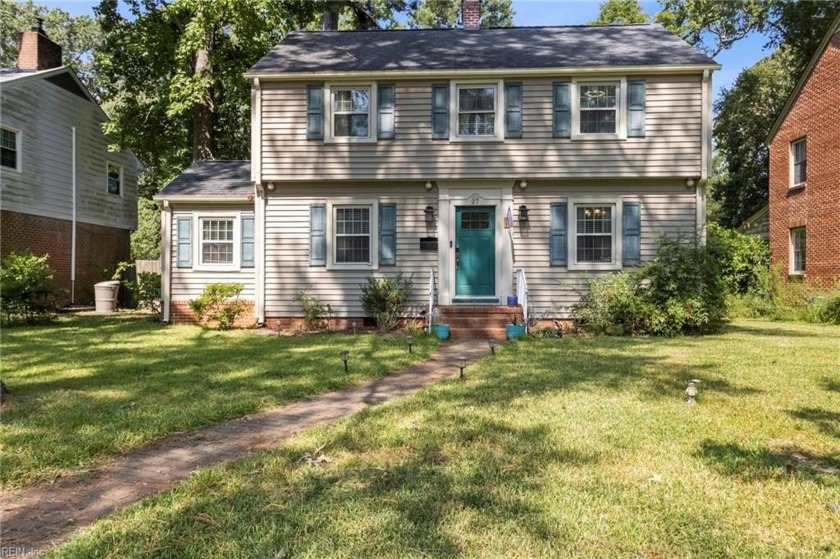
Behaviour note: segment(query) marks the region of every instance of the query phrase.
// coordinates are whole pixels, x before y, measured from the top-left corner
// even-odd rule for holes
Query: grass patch
[[[162,436],[251,413],[346,386],[351,383],[399,370],[432,354],[437,344],[431,337],[417,336],[413,354],[408,353],[402,336],[325,334],[295,337],[260,336],[248,331],[217,332],[186,325],[162,327],[141,316],[127,318],[67,317],[50,326],[9,328],[2,331],[0,373],[12,392],[3,409],[0,430],[3,457],[0,478],[5,486],[20,486],[52,479],[64,471],[84,469],[99,459],[131,450]],[[350,375],[345,374],[338,350],[350,349]]]
[[[840,379],[837,375],[840,327],[740,321],[714,336],[673,339],[633,339],[621,338],[534,340],[508,344],[468,369],[466,381],[448,380],[407,399],[372,408],[329,426],[307,431],[275,451],[260,453],[238,463],[204,470],[174,489],[98,523],[57,550],[56,557],[293,557],[298,558],[349,557],[570,557],[593,558],[840,557],[840,514],[831,505],[840,502]],[[688,378],[701,378],[699,404],[690,407],[682,399]],[[322,446],[329,460],[311,465],[300,457]]]

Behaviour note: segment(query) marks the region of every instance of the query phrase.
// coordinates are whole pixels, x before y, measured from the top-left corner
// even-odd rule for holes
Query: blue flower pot
[[[506,329],[507,339],[511,340],[524,337],[525,335],[525,324],[506,324]]]
[[[507,296],[507,305],[510,306],[514,306],[518,305],[518,297],[515,295],[511,295]]]
[[[446,324],[434,324],[433,327],[433,331],[436,336],[440,340],[444,341],[450,339],[450,325]]]

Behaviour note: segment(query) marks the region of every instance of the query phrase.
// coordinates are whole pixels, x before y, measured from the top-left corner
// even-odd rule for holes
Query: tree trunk
[[[329,0],[325,4],[323,15],[322,28],[325,31],[333,31],[338,30],[339,14],[343,3],[341,1]]]
[[[212,67],[210,61],[210,54],[212,50],[212,31],[209,31],[204,46],[196,52],[194,75],[207,83],[203,98],[203,102],[196,104],[193,110],[193,160],[213,160],[213,125],[214,107],[212,93]]]

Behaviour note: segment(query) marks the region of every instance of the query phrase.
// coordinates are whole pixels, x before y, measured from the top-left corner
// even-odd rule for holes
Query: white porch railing
[[[528,298],[528,287],[524,269],[520,268],[516,270],[516,290],[518,301],[522,308],[526,333],[529,329]]]
[[[427,331],[431,333],[433,324],[434,302],[435,283],[434,280],[434,270],[430,268],[429,281],[428,301],[427,316]]]

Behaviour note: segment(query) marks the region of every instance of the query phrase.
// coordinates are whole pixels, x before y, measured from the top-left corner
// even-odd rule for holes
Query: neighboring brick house
[[[770,216],[770,245],[773,262],[782,266],[790,276],[807,278],[808,283],[828,287],[840,280],[840,15],[837,16],[796,86],[766,141],[770,147],[769,192]]]
[[[301,32],[289,35],[244,75],[252,84],[252,162],[196,162],[156,197],[162,206],[164,320],[185,320],[189,302],[211,281],[243,283],[243,299],[253,303],[252,322],[287,328],[304,317],[294,295],[305,290],[333,310],[334,325],[361,324],[366,314],[359,300],[367,277],[414,276],[410,316],[437,304],[438,318],[451,324],[454,337],[504,336],[504,325],[518,309],[504,304],[516,293],[522,311],[532,322],[566,317],[590,279],[637,266],[654,257],[659,236],[702,233],[705,223],[705,184],[711,164],[711,74],[721,66],[658,25],[538,27],[479,29],[479,2],[463,1],[465,29]]]
[[[109,278],[118,263],[130,259],[130,232],[137,226],[137,177],[141,164],[129,150],[116,153],[108,151],[109,141],[100,128],[108,118],[71,69],[61,65],[61,47],[48,38],[40,25],[20,35],[17,69],[0,71],[0,255],[29,250],[38,255],[49,254],[49,264],[56,272],[55,283],[65,291],[59,300],[60,304],[71,302],[87,303],[93,300],[93,283]]]

